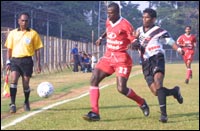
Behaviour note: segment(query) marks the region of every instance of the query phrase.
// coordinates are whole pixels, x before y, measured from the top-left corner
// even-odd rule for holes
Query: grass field
[[[1,129],[8,130],[199,130],[199,63],[192,63],[193,77],[188,85],[184,83],[186,69],[184,64],[166,64],[166,73],[164,83],[164,87],[172,88],[176,85],[180,85],[182,95],[184,98],[184,103],[180,104],[171,96],[167,97],[167,101],[168,123],[163,124],[158,121],[160,115],[157,97],[152,94],[147,86],[142,74],[141,73],[134,75],[137,72],[141,70],[141,66],[134,66],[127,86],[132,88],[141,96],[145,98],[150,108],[150,117],[144,117],[143,114],[135,102],[118,93],[115,82],[115,74],[103,80],[100,86],[104,86],[100,92],[100,112],[101,120],[97,122],[88,122],[82,119],[82,115],[86,114],[90,109],[89,96],[87,95],[89,87],[89,81],[92,73],[74,73],[66,69],[65,71],[52,74],[46,74],[34,75],[31,81],[31,88],[32,90],[30,99],[32,111],[28,112],[24,112],[22,108],[24,97],[22,92],[21,79],[19,82],[16,105],[17,107],[17,113],[10,115],[8,105],[11,99],[1,97]],[[50,97],[45,99],[38,96],[36,92],[37,86],[39,83],[44,81],[49,81],[55,86],[55,93]],[[52,108],[44,109],[43,107],[63,101],[63,104],[59,104]],[[85,96],[70,101],[70,99],[80,96],[81,94],[85,94]],[[16,122],[17,119],[19,122],[11,126],[7,126],[11,123]],[[26,119],[22,120],[24,118],[28,115],[31,116]]]

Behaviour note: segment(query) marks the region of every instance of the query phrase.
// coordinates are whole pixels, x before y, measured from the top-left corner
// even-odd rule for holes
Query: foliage
[[[150,5],[151,8],[155,8],[157,12],[158,15],[157,20],[157,24],[164,28],[165,29],[171,34],[175,41],[180,35],[185,33],[184,30],[186,29],[184,29],[186,25],[190,25],[192,28],[192,33],[196,35],[197,41],[197,43],[199,42],[199,1],[149,1]],[[198,43],[197,45],[197,49],[196,53],[197,53],[196,57],[199,57],[199,45]],[[168,46],[164,45],[165,48],[171,48]]]
[[[184,29],[186,25],[191,25],[193,28],[193,33],[197,35],[198,37],[199,28],[196,27],[199,27],[199,10],[196,6],[194,9],[194,5],[198,5],[197,2],[181,2],[181,4],[179,4],[173,5],[176,3],[172,2],[161,2],[160,0],[159,4],[156,5],[155,4],[158,15],[158,24],[169,31],[175,39],[179,36],[184,33]]]
[[[138,10],[138,6],[140,5],[136,4],[132,4],[131,2],[125,3],[127,2],[122,2],[120,3],[122,7],[121,11],[122,17],[126,18],[131,24],[132,22],[132,24],[135,29],[139,27],[140,25],[141,27],[142,21],[142,16],[141,18],[142,14],[141,11]]]
[[[49,22],[50,27],[49,31],[49,35],[60,37],[60,24],[62,24],[63,36],[64,39],[70,39],[78,41],[88,42],[92,42],[91,34],[94,30],[94,40],[97,39],[98,23],[99,1],[15,1],[15,3],[19,3],[23,5],[34,7],[40,12],[34,16],[40,16],[42,11],[52,12],[54,15],[49,17],[52,17],[56,19]],[[149,1],[149,7],[155,8],[158,14],[157,23],[170,32],[175,39],[184,32],[185,25],[190,25],[193,27],[192,32],[197,35],[198,42],[199,40],[199,1]],[[139,4],[134,4],[131,2],[119,1],[122,7],[121,12],[122,16],[132,23],[135,28],[136,28],[142,25],[142,12],[138,8]],[[40,18],[41,19],[34,19],[35,27],[40,33],[47,34],[47,23],[44,19]]]

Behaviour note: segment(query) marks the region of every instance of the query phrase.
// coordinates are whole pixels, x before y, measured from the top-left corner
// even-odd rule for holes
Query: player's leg
[[[11,79],[10,90],[10,94],[11,98],[10,96],[11,102],[9,106],[10,106],[10,113],[15,113],[16,111],[16,107],[15,103],[16,99],[17,89],[18,80],[20,76],[20,74],[16,71],[12,71],[11,74]]]
[[[108,77],[108,74],[98,69],[95,69],[93,72],[91,79],[91,85],[89,90],[90,98],[91,111],[87,114],[83,116],[84,119],[90,121],[96,121],[100,120],[99,109],[99,99],[100,95],[99,86],[100,81],[104,79],[107,75]]]
[[[29,84],[31,76],[32,76],[33,70],[33,62],[32,57],[28,57],[26,58],[22,58],[22,64],[20,68],[22,71],[23,72],[22,77],[22,81],[24,94],[25,98],[24,105],[24,110],[26,111],[30,111],[29,99],[30,93],[30,88]]]
[[[150,88],[154,95],[157,95],[158,100],[160,108],[161,114],[159,121],[163,122],[167,122],[168,118],[167,117],[166,102],[166,91],[165,89],[167,88],[162,87],[163,85],[163,80],[164,76],[163,73],[159,72],[155,73],[154,77],[154,81],[150,86]]]
[[[154,93],[154,94],[158,96],[159,105],[160,105],[161,114],[160,121],[163,122],[167,122],[168,118],[167,119],[166,102],[166,97],[169,96],[174,96],[180,104],[183,103],[183,99],[180,93],[180,88],[177,86],[172,89],[165,88],[163,85],[164,76],[165,72],[165,65],[164,56],[160,54],[158,54],[155,58],[155,59],[151,61],[151,64],[153,68],[154,80],[150,87]]]
[[[127,83],[132,67],[132,61],[129,55],[125,54],[123,55],[115,54],[116,56],[117,62],[120,62],[115,64],[116,66],[115,65],[116,70],[115,70],[117,78],[117,88],[120,93],[124,95],[130,99],[131,99],[137,103],[138,105],[142,110],[144,115],[147,116],[149,115],[149,108],[145,100],[138,95],[133,91],[133,89],[127,87]],[[124,61],[125,60],[127,61]]]
[[[92,73],[92,74],[90,82],[90,87],[89,91],[90,97],[90,102],[92,110],[87,114],[83,116],[84,119],[90,121],[96,121],[100,120],[99,109],[99,98],[100,94],[99,87],[99,83],[106,77],[110,75],[114,72],[114,69],[110,66],[108,65],[110,65],[108,60],[102,58],[99,62],[96,67]]]
[[[155,91],[155,87],[157,89],[156,94],[157,94],[160,107],[161,113],[160,121],[163,122],[167,122],[167,118],[166,103],[166,97],[169,96],[174,96],[174,98],[176,98],[179,104],[182,104],[183,102],[183,97],[181,96],[180,89],[178,86],[173,87],[175,88],[169,89],[167,88],[162,86],[162,83],[164,77],[162,75],[164,74],[160,73],[156,73],[154,79],[155,79],[154,86],[152,84],[151,89],[154,88]],[[161,83],[161,84],[158,84],[158,82]]]
[[[25,100],[24,101],[24,110],[26,111],[30,111],[30,106],[29,99],[30,93],[30,89],[29,85],[30,77],[24,76],[22,78],[23,88]]]
[[[192,69],[191,65],[194,57],[194,50],[190,50],[190,56],[188,58],[188,67],[190,70],[189,69],[190,77],[191,79],[192,77]]]
[[[149,115],[149,108],[145,100],[146,99],[144,99],[138,95],[134,91],[133,89],[127,87],[127,82],[128,78],[123,77],[119,76],[117,76],[117,88],[120,93],[132,100],[136,102],[143,112],[144,115],[147,116]]]
[[[166,102],[166,91],[164,87],[163,88],[163,83],[165,68],[164,55],[160,54],[157,55],[152,57],[148,60],[142,62],[142,67],[144,76],[147,83],[150,88],[151,92],[156,96],[157,96],[160,108],[161,114],[159,121],[163,122],[167,122],[168,118],[167,119]]]
[[[21,60],[14,58],[11,60],[11,75],[10,94],[11,98],[10,96],[11,101],[10,106],[10,113],[15,113],[16,111],[16,105],[15,105],[17,90],[17,86],[18,82],[21,72],[20,67],[19,69],[20,61]]]
[[[186,78],[185,83],[188,84],[189,82],[189,80],[192,74],[191,65],[191,61],[189,60],[187,60],[186,65],[187,70],[186,71]]]
[[[158,97],[159,107],[160,105],[161,116],[159,120],[162,122],[167,122],[168,118],[167,119],[166,102],[166,91],[164,87],[163,86],[163,82],[165,70],[165,64],[164,55],[160,53],[150,58],[146,63],[146,66],[147,67],[143,66],[143,72],[146,73],[145,76],[145,78],[149,86],[152,93]]]
[[[189,79],[192,77],[192,73],[191,64],[193,59],[194,53],[194,51],[192,50],[187,50],[184,56],[184,61],[187,69],[186,72],[186,76],[185,83],[188,84],[189,83]]]

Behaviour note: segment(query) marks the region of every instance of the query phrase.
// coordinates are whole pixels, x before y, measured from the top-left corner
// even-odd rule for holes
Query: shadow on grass
[[[109,106],[102,106],[98,108],[103,109],[113,109],[128,108],[139,108],[138,105],[114,105],[116,106],[111,105]],[[47,109],[50,111],[56,111],[71,110],[91,110],[91,107],[84,107],[82,108],[66,108],[52,109]],[[39,110],[43,108],[36,108],[38,109],[33,109],[35,110]],[[150,107],[153,106],[159,106],[157,105],[149,105]]]
[[[101,106],[98,108],[103,109],[112,109],[127,108],[139,108],[137,104],[132,104],[134,105],[130,104],[132,105],[115,105],[105,106]],[[49,109],[46,110],[53,111],[57,111],[72,110],[91,110],[91,107],[89,106],[81,108],[68,108],[70,107],[64,108],[60,108],[59,106],[59,109],[54,109],[56,108],[52,109],[53,108]],[[151,107],[156,106],[158,107],[158,105],[156,104],[148,104],[151,111]],[[33,109],[33,111],[40,110],[43,108],[36,108],[38,109]],[[170,104],[167,105],[174,105],[170,103]]]
[[[168,115],[168,119],[169,119],[167,123],[163,123],[166,124],[168,123],[169,124],[173,123],[171,124],[178,123],[183,123],[183,121],[179,120],[181,119],[177,117],[188,117],[187,121],[195,121],[199,120],[199,112],[190,112],[192,113],[188,113],[176,114]],[[159,122],[159,118],[158,118],[155,116],[143,117],[145,116],[138,117],[132,116],[131,118],[131,116],[127,118],[122,119],[124,118],[115,119],[117,118],[113,119],[103,119],[100,121],[105,122],[117,121],[126,120],[124,121],[128,120],[145,119],[151,119],[152,121],[156,121],[160,123],[162,122]],[[173,120],[172,118],[177,118],[177,120]],[[184,119],[185,121],[185,118]]]
[[[199,112],[191,112],[189,113],[185,113],[177,114],[173,114],[169,115],[168,119],[169,118],[176,118],[187,117],[187,121],[194,121],[199,120]],[[180,119],[176,120],[170,120],[169,123],[172,123],[176,122],[177,123],[178,122],[183,122],[181,121],[180,120]]]
[[[118,105],[114,106],[101,106],[100,109],[113,109],[126,108],[130,108],[137,107],[138,109],[138,106],[136,105]],[[69,107],[65,108],[53,109],[47,109],[50,111],[57,111],[72,110],[91,110],[91,107],[76,108],[67,108]],[[36,108],[38,109],[33,109],[36,110],[40,110],[43,108]]]
[[[101,119],[101,122],[107,122],[120,121],[124,121],[133,120],[144,119],[146,117],[143,116],[139,117],[131,116],[133,117],[123,118],[125,119],[121,118],[117,119],[116,118],[112,119]],[[111,116],[111,118],[112,118],[112,117]]]

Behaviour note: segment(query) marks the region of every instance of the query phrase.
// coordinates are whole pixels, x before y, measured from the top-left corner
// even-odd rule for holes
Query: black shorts
[[[155,73],[159,72],[163,73],[164,76],[165,72],[165,62],[164,55],[161,53],[157,53],[159,54],[155,55],[144,61],[142,61],[142,68],[145,79],[149,87],[154,81],[154,77]]]
[[[11,71],[15,71],[19,72],[21,76],[27,76],[31,77],[33,72],[33,62],[32,57],[24,57],[20,58],[12,58],[11,61]]]

